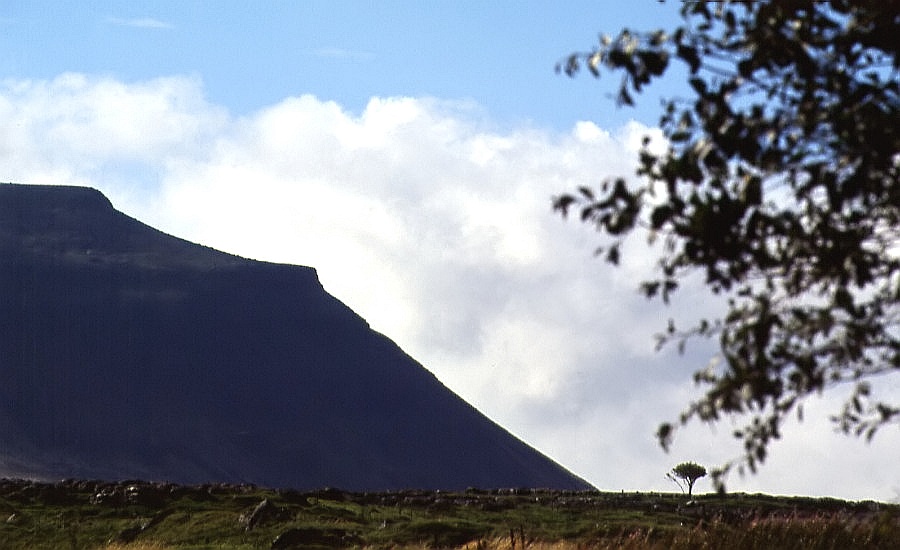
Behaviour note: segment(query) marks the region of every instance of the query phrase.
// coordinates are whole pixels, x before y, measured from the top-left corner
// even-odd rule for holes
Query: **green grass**
[[[131,550],[269,549],[278,536],[291,530],[303,548],[461,548],[495,550],[527,547],[536,549],[613,548],[722,548],[735,549],[780,548],[900,548],[900,506],[869,502],[857,503],[830,499],[794,498],[736,494],[697,496],[689,507],[682,494],[510,491],[469,491],[462,493],[407,492],[378,494],[347,493],[331,490],[304,492],[271,490],[249,486],[188,486],[70,481],[53,484],[0,480],[0,549]],[[256,507],[265,500],[269,502],[250,529],[247,521]]]

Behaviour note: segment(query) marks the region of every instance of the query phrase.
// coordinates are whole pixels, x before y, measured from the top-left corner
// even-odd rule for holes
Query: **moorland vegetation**
[[[779,497],[756,494],[698,495],[691,497],[675,493],[642,493],[516,489],[451,492],[413,490],[384,493],[360,493],[329,489],[310,491],[276,490],[247,485],[211,485],[189,486],[131,481],[117,483],[69,480],[55,483],[0,479],[0,539],[3,550],[157,550],[329,548],[466,548],[470,549],[579,548],[804,548],[900,548],[900,505],[871,502],[851,502],[827,498]]]

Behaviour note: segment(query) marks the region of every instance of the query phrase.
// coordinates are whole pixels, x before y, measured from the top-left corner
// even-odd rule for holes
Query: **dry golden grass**
[[[644,550],[657,548],[644,535],[636,534],[635,535],[595,542],[590,544],[560,541],[556,542],[529,542],[524,548],[528,550],[583,550],[587,548],[594,550]],[[474,542],[459,548],[458,550],[524,550],[522,545],[518,540],[514,547],[508,538],[501,538],[487,541]]]
[[[524,547],[518,540],[515,546],[512,545],[508,537],[494,539],[489,541],[474,542],[464,546],[458,550],[520,550]],[[560,542],[548,543],[550,542],[531,542],[526,546],[530,550],[573,550],[580,547],[574,543]]]
[[[98,548],[98,550],[172,550],[174,547],[152,542],[134,542],[129,544],[113,543]]]

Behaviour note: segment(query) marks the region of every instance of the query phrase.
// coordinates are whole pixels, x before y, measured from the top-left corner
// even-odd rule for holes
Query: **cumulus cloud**
[[[120,26],[140,28],[166,30],[173,29],[175,26],[170,23],[149,17],[131,18],[109,17],[111,18],[107,18],[107,22],[113,25]]]
[[[688,321],[718,309],[700,293],[686,288],[667,312],[641,298],[636,283],[653,265],[645,242],[627,242],[625,267],[612,270],[590,254],[598,243],[589,228],[560,219],[550,211],[551,196],[580,184],[598,184],[604,176],[630,175],[642,135],[656,131],[634,123],[620,129],[604,129],[583,121],[564,134],[528,127],[498,128],[475,105],[429,98],[373,98],[359,114],[314,96],[291,97],[241,118],[206,100],[201,81],[179,76],[129,84],[106,78],[67,74],[50,81],[5,81],[0,89],[0,180],[29,183],[89,185],[103,190],[118,208],[169,233],[250,258],[315,266],[325,287],[435,373],[445,384],[516,434],[604,489],[673,490],[662,475],[678,461],[693,460],[712,465],[739,452],[730,442],[728,425],[711,435],[708,427],[698,426],[682,431],[672,455],[661,453],[652,436],[658,422],[673,417],[693,396],[689,373],[707,361],[714,350],[700,343],[681,356],[671,352],[653,353],[653,337],[670,316]],[[734,480],[734,489],[889,499],[899,482],[894,464],[900,444],[895,434],[886,434],[870,448],[832,435],[829,423],[807,424],[793,430],[758,477]],[[796,463],[808,463],[802,475],[795,474]],[[824,402],[816,421],[828,415]]]

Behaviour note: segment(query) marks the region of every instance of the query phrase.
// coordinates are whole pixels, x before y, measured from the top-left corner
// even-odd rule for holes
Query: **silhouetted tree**
[[[692,490],[695,483],[699,478],[705,477],[707,473],[706,469],[702,466],[692,462],[679,463],[671,472],[667,473],[667,477],[677,484],[684,493],[684,487],[682,484],[686,485],[688,495],[692,497]]]
[[[608,238],[600,251],[611,264],[619,264],[621,239],[639,231],[658,245],[658,275],[640,284],[645,295],[666,303],[687,276],[702,272],[707,289],[728,305],[721,318],[702,319],[684,329],[670,321],[658,344],[677,343],[680,351],[691,337],[717,338],[722,362],[696,371],[693,379],[705,389],[701,398],[689,404],[676,421],[661,424],[656,436],[667,449],[677,427],[695,419],[713,423],[725,416],[743,415],[748,421],[733,433],[743,444],[743,455],[712,471],[717,488],[732,465],[755,472],[792,410],[802,419],[802,403],[807,396],[847,385],[851,390],[842,410],[832,417],[842,431],[871,438],[880,427],[900,421],[900,408],[877,398],[873,389],[875,377],[900,374],[900,111],[897,49],[900,45],[900,1],[848,1],[684,1],[679,27],[651,32],[622,31],[615,37],[603,37],[595,49],[567,57],[556,69],[571,76],[584,69],[598,77],[609,71],[622,74],[617,103],[626,105],[676,60],[688,67],[687,96],[664,101],[660,122],[666,150],[657,154],[645,137],[635,180],[614,179],[555,197],[553,206],[564,215],[574,211]]]

